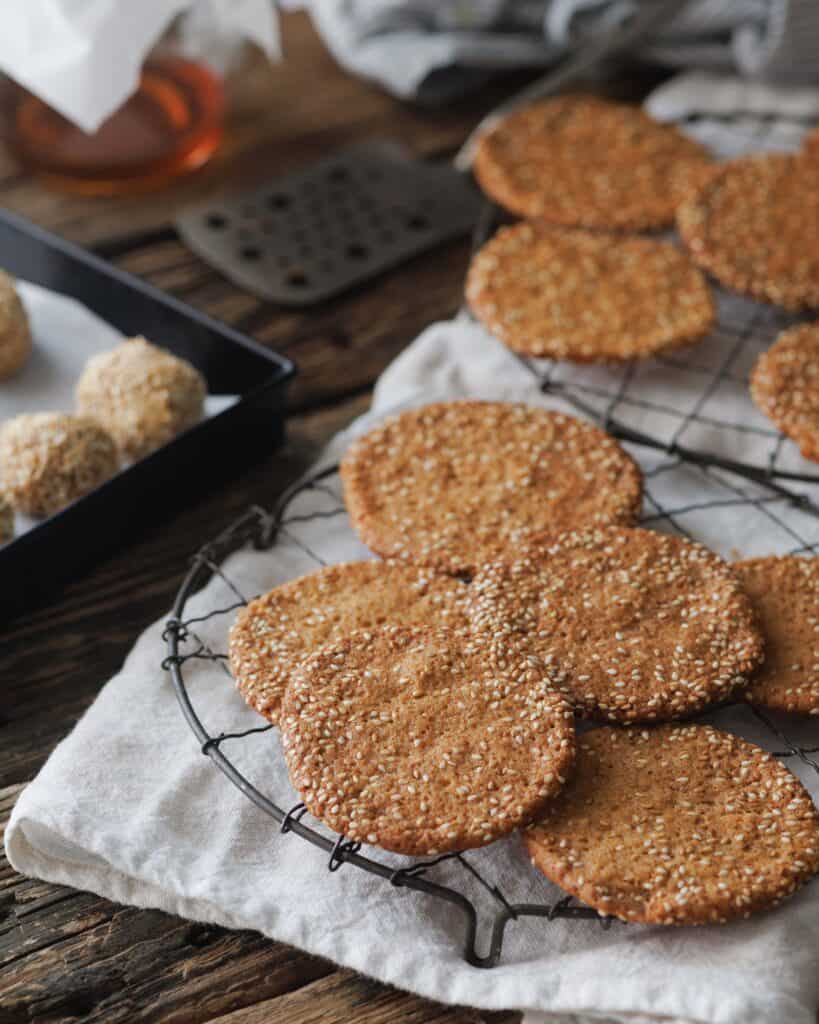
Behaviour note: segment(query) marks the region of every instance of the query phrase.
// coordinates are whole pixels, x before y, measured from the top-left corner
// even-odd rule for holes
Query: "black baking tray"
[[[127,336],[142,334],[158,345],[190,361],[205,375],[209,394],[239,395],[239,400],[219,414],[206,419],[31,530],[0,547],[0,610],[5,618],[30,606],[57,584],[73,577],[106,553],[123,544],[135,531],[170,514],[205,488],[271,451],[283,438],[286,388],[295,371],[294,363],[107,262],[9,212],[0,210],[0,265],[12,275],[75,298]]]

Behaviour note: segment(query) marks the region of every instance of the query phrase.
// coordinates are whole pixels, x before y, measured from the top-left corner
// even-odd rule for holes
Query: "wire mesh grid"
[[[168,651],[163,667],[169,670],[185,717],[195,733],[203,751],[248,798],[277,823],[280,833],[292,833],[325,851],[328,871],[335,872],[344,864],[378,875],[389,885],[410,888],[457,907],[464,917],[464,958],[473,966],[490,967],[499,963],[507,924],[525,918],[596,920],[606,928],[612,921],[569,897],[542,904],[517,902],[463,852],[407,862],[398,868],[372,848],[362,853],[360,844],[332,834],[310,817],[302,803],[291,804],[255,785],[232,757],[233,745],[250,735],[274,729],[269,723],[249,729],[206,729],[185,677],[185,666],[198,661],[216,663],[229,681],[226,650],[227,631],[234,612],[256,595],[244,594],[222,563],[229,554],[249,544],[265,552],[286,546],[297,551],[307,569],[327,564],[325,530],[314,530],[321,521],[335,521],[335,531],[349,530],[336,465],[310,474],[285,493],[272,512],[255,506],[195,555],[165,629]],[[784,553],[815,553],[819,544],[819,520],[788,495],[773,493],[721,468],[686,463],[679,455],[661,457],[647,467],[643,524],[689,537],[703,533],[697,526],[701,516],[734,515],[738,509],[755,516],[776,534],[775,547]],[[793,737],[789,728],[768,712],[743,706],[743,710],[768,733],[778,757],[801,765],[819,777],[818,747],[800,737]],[[436,867],[447,861],[475,880],[490,898],[489,921],[480,920],[477,905],[455,886],[434,881]],[[186,617],[186,607],[192,595],[212,578],[217,576],[234,600],[201,616]],[[683,471],[702,479],[703,499],[669,506],[663,481]],[[199,636],[198,625],[218,619],[226,647],[218,650]],[[478,951],[478,935],[488,923],[488,948],[482,955]]]
[[[819,483],[819,466],[801,456],[796,444],[783,436],[749,399],[749,375],[758,357],[782,331],[803,319],[743,296],[716,287],[717,323],[706,339],[657,358],[635,361],[614,367],[521,357],[520,361],[537,379],[543,392],[562,397],[583,413],[592,417],[620,439],[636,441],[695,460],[735,469],[747,477]],[[688,116],[680,122],[682,128],[720,157],[727,158],[757,152],[793,152],[812,121],[763,114],[727,115],[718,117]],[[486,205],[474,237],[475,248],[484,242],[502,217],[496,207]]]
[[[734,296],[720,295],[719,325],[708,345],[641,365],[591,370],[514,356],[533,374],[542,390],[598,422],[628,445],[642,464],[645,480],[643,525],[706,543],[724,555],[781,553],[815,555],[819,546],[819,509],[813,497],[793,489],[793,485],[819,483],[819,473],[800,464],[783,465],[785,442],[766,422],[755,422],[747,395],[747,371],[758,353],[787,321],[774,310]],[[606,929],[613,921],[568,896],[541,903],[519,902],[462,851],[399,864],[379,851],[333,834],[309,816],[303,803],[292,803],[252,782],[233,754],[242,739],[275,729],[270,723],[246,729],[208,727],[186,680],[186,667],[198,661],[216,664],[232,685],[225,650],[232,615],[256,595],[244,594],[222,562],[232,553],[248,546],[274,553],[286,546],[298,552],[305,572],[338,558],[325,552],[326,529],[314,529],[322,520],[355,538],[347,520],[336,465],[312,472],[285,492],[272,510],[255,506],[194,555],[164,632],[168,652],[162,666],[169,671],[183,713],[205,753],[245,796],[276,823],[281,834],[292,834],[325,851],[328,871],[336,872],[344,865],[381,877],[386,885],[411,889],[457,908],[464,920],[463,955],[475,967],[492,967],[500,961],[508,923],[528,918],[596,921]],[[722,707],[745,716],[745,731],[803,774],[819,777],[814,719],[800,722],[741,703]],[[806,125],[759,117],[752,119],[691,124],[692,132],[707,141],[713,132],[722,156],[757,148],[794,149]],[[231,596],[229,603],[196,617],[185,614],[192,596],[216,577]],[[436,869],[446,862],[488,896],[488,918],[462,888],[435,880]],[[765,459],[736,458],[746,437],[766,441]],[[225,649],[217,649],[197,633],[199,624],[218,622]],[[498,212],[487,206],[475,230],[476,246],[490,234]],[[657,396],[659,376],[671,381],[678,405]],[[744,540],[765,535],[765,550],[748,550]],[[741,409],[742,416],[728,421],[718,413],[723,406]],[[484,954],[477,950],[485,926],[489,935]],[[657,430],[657,416],[666,418],[667,430]],[[714,720],[712,711],[693,720]],[[352,558],[365,553],[353,548]]]

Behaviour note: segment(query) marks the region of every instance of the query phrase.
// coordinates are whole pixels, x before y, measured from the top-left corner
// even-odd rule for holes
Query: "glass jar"
[[[16,156],[51,187],[91,195],[125,194],[156,189],[206,163],[219,147],[224,135],[225,92],[222,72],[200,55],[191,56],[180,46],[177,33],[172,29],[151,53],[143,65],[137,91],[92,134],[84,132],[38,98],[20,89],[11,116],[9,143]]]

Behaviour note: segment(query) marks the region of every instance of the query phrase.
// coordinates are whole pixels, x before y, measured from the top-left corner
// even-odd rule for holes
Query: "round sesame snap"
[[[466,602],[475,631],[485,632],[541,660],[554,682],[583,716],[623,723],[680,718],[728,697],[762,659],[763,642],[747,597],[728,565],[702,545],[648,530],[610,527],[575,531],[530,546],[482,568],[473,579]]]
[[[613,438],[592,425],[568,415],[515,403],[463,401],[422,406],[389,418],[352,445],[342,463],[341,472],[350,519],[364,542],[379,554],[428,565],[453,573],[469,572],[533,534],[564,530],[574,524],[635,523],[642,504],[642,477],[638,467]]]
[[[97,420],[113,437],[123,457],[130,460],[140,459],[196,423],[202,416],[206,387],[205,379],[192,364],[149,342],[145,338],[135,337],[89,359],[76,387],[77,410]]]
[[[16,289],[14,279],[0,269],[0,380],[12,376],[27,362],[32,350],[32,341],[27,314]]]
[[[473,168],[478,181],[487,195],[515,214],[567,226],[623,230],[653,229],[671,224],[677,204],[710,173],[712,165],[704,148],[681,133],[676,127],[656,122],[640,108],[590,96],[568,95],[541,101],[512,114],[480,139]]]
[[[400,563],[373,560],[331,565],[277,587],[253,601],[238,614],[230,633],[229,654],[230,666],[239,690],[249,705],[273,722],[278,720],[283,694],[300,662],[318,647],[341,639],[354,630],[387,624],[468,629],[468,623],[462,603],[466,585],[453,577]]]
[[[819,715],[819,557],[772,556],[735,562],[731,567],[739,578],[754,607],[766,640],[765,661],[752,678],[746,693],[747,699],[752,703],[773,709]]]
[[[524,657],[503,653],[455,631],[382,627],[377,630],[356,632],[318,651],[303,662],[284,698],[280,722],[285,756],[292,782],[311,813],[331,828],[351,839],[405,854],[426,855],[483,846],[528,823],[560,789],[571,767],[574,750],[573,714],[565,700],[551,689],[547,676]]]
[[[784,331],[770,348],[760,356],[752,372],[750,384],[752,398],[761,411],[785,434],[797,442],[801,452],[806,458],[819,462],[819,323],[799,325]]]
[[[50,516],[97,487],[117,471],[116,449],[112,440],[97,423],[88,418],[55,412],[41,412],[19,415],[5,422],[0,429],[0,477],[6,498],[18,512],[36,518]]]
[[[803,784],[769,753],[735,736],[701,724],[640,729],[597,728],[580,736],[575,770],[563,791],[546,808],[542,819],[525,832],[524,842],[534,865],[559,886],[600,912],[628,921],[658,924],[698,924],[728,921],[777,904],[819,869],[819,816]]]
[[[727,287],[792,310],[819,308],[819,162],[804,157],[781,154],[766,154],[741,158],[727,164],[700,190],[680,206],[676,216],[680,235],[695,261]]]
[[[701,272],[681,250],[669,242],[643,238],[606,237],[596,233],[551,228],[535,221],[502,228],[474,257],[467,277],[467,298],[475,315],[510,348],[522,354],[583,362],[620,361],[646,357],[701,339],[714,323],[714,305],[709,286]]]

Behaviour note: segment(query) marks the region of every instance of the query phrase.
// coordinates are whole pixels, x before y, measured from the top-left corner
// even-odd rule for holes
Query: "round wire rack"
[[[233,613],[256,595],[245,595],[222,564],[229,554],[249,545],[261,551],[275,550],[277,544],[293,545],[316,567],[327,563],[318,550],[295,531],[321,520],[345,516],[335,464],[309,474],[286,491],[271,512],[256,505],[196,553],[179,591],[164,633],[168,650],[162,666],[169,671],[181,708],[204,753],[250,801],[274,820],[282,834],[290,833],[324,851],[330,873],[345,865],[379,876],[386,884],[414,890],[457,907],[464,920],[463,955],[467,962],[478,967],[492,967],[500,961],[507,924],[526,918],[596,920],[606,928],[612,921],[569,897],[542,904],[512,902],[493,879],[487,877],[464,853],[452,853],[430,859],[417,860],[399,869],[341,835],[329,836],[318,830],[301,802],[289,807],[254,785],[226,751],[224,744],[275,728],[270,723],[242,731],[208,731],[185,679],[185,666],[194,661],[216,662],[230,680],[226,652],[214,649],[197,635],[197,625],[215,619],[222,620],[225,638]],[[680,468],[681,456],[673,454],[646,473],[646,508],[643,523],[692,537],[686,517],[739,509],[761,517],[769,528],[777,528],[788,553],[814,554],[819,546],[819,527],[813,540],[799,532],[793,517],[819,515],[812,505],[807,510],[801,496],[760,489],[753,495],[724,468],[695,464],[694,469],[710,481],[709,500],[673,507],[665,506],[657,481]],[[457,888],[434,881],[429,875],[444,861],[452,862],[475,880],[491,898],[489,950],[478,953],[479,915],[477,904]],[[747,707],[748,713],[767,730],[778,749],[774,751],[781,759],[796,759],[819,776],[818,746],[810,746],[792,737],[773,717],[760,709]],[[191,596],[217,576],[236,600],[199,616],[185,614]],[[297,505],[308,498],[306,511]]]
[[[793,488],[819,483],[819,470],[797,457],[794,446],[756,414],[747,398],[747,373],[757,355],[792,318],[739,296],[718,295],[718,324],[708,343],[644,363],[604,369],[522,358],[506,350],[533,375],[542,393],[567,403],[640,453],[645,482],[643,524],[709,543],[710,521],[725,516],[756,520],[778,553],[815,555],[819,546],[819,507],[811,496]],[[515,902],[462,851],[414,861],[397,868],[371,847],[364,853],[359,843],[320,831],[302,803],[292,805],[252,783],[225,748],[253,734],[273,730],[271,723],[239,731],[209,729],[185,679],[185,667],[198,660],[217,664],[232,686],[226,653],[198,636],[197,626],[218,619],[225,642],[232,615],[256,595],[245,595],[222,564],[229,555],[248,546],[271,553],[282,543],[296,547],[311,568],[327,564],[309,528],[318,521],[346,516],[336,465],[312,471],[285,491],[271,510],[255,505],[196,553],[180,587],[163,635],[168,649],[162,667],[169,671],[180,707],[203,752],[252,803],[275,822],[280,833],[298,837],[325,852],[330,873],[344,866],[380,877],[386,885],[412,890],[456,908],[463,918],[463,956],[470,965],[489,969],[500,961],[508,923],[528,918],[596,921],[606,929],[613,921],[568,896],[545,903]],[[725,156],[756,148],[793,149],[806,126],[761,116],[735,124],[732,137],[730,117],[694,124],[691,131]],[[742,711],[764,732],[776,756],[819,776],[818,737],[795,736],[787,719],[741,703]],[[455,886],[434,880],[435,869],[444,862],[454,865],[489,897],[489,919],[480,913],[476,901]],[[195,616],[187,611],[191,597],[216,577],[233,597],[228,604]],[[474,230],[475,248],[491,234],[499,219],[499,211],[487,203]],[[669,381],[682,402],[661,404],[648,395],[659,373]],[[764,441],[765,457],[736,457],[746,438]],[[666,482],[683,474],[690,500],[678,501],[679,487],[666,488]],[[645,416],[664,417],[665,430],[645,430]],[[488,949],[479,954],[478,937],[488,924]]]

